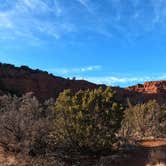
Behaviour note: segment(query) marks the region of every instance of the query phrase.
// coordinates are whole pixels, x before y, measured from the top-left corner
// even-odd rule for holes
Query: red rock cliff
[[[140,92],[142,93],[153,94],[162,93],[166,93],[166,81],[162,80],[164,81],[154,81],[146,82],[142,85],[143,84],[139,84],[128,88],[125,88],[130,91]]]

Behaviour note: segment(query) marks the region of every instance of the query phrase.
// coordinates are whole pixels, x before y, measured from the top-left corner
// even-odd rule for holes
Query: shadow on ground
[[[67,165],[70,166],[112,166],[166,166],[166,146],[150,147],[132,146],[126,150],[123,150],[120,154],[111,156],[107,156],[98,158],[98,159],[94,157],[95,158],[85,158],[83,157],[76,161],[68,163]]]

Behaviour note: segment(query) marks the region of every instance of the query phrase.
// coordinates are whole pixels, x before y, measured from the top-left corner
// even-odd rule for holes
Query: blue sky
[[[0,0],[0,61],[4,63],[11,63],[18,66],[23,65],[27,65],[35,69],[39,68],[59,76],[68,77],[76,77],[79,79],[86,79],[93,82],[112,85],[126,86],[151,80],[161,80],[166,79],[166,16],[166,0],[74,0]]]

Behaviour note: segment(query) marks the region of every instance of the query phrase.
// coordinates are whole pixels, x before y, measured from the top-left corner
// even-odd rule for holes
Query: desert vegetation
[[[122,120],[123,112],[121,105],[114,101],[114,94],[110,88],[104,89],[100,88],[95,90],[80,91],[74,95],[69,89],[60,94],[56,102],[54,111],[55,141],[57,138],[57,142],[70,149],[76,150],[80,152],[84,152],[101,153],[106,150],[110,150],[113,144],[117,142],[116,135],[119,129]]]
[[[152,100],[148,102],[143,104],[138,104],[134,106],[132,106],[129,102],[129,106],[124,112],[124,116],[121,129],[120,131],[120,135],[127,141],[133,141],[137,140],[153,138],[153,139],[158,138],[165,138],[166,136],[166,129],[165,131],[166,125],[166,110],[165,106],[161,106],[154,100]]]
[[[99,89],[80,91],[76,93],[70,90],[66,90],[60,94],[56,101],[52,99],[40,103],[37,98],[31,93],[27,93],[21,97],[6,95],[0,97],[0,145],[5,152],[14,154],[18,158],[24,159],[23,164],[24,165],[28,164],[33,166],[42,165],[46,166],[57,165],[71,165],[75,162],[81,162],[79,157],[84,156],[95,157],[99,158],[103,156],[118,154],[122,147],[127,144],[134,144],[139,140],[153,138],[166,138],[166,129],[166,109],[164,105],[160,105],[155,101],[149,101],[148,103],[133,105],[129,102],[128,108],[123,106],[114,99],[115,94],[111,88],[100,88]]]

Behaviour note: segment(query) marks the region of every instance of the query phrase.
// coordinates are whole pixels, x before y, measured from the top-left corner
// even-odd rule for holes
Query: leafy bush
[[[0,144],[5,150],[10,151],[17,153],[24,153],[25,155],[29,155],[44,154],[46,150],[47,146],[47,139],[46,139],[50,131],[51,127],[51,123],[49,119],[51,112],[49,108],[49,105],[45,105],[45,107],[39,103],[37,99],[30,94],[27,94],[20,98],[19,98],[15,96],[14,97],[10,96],[4,96],[0,98],[0,106],[1,104],[0,111],[0,133],[1,131],[0,140]],[[46,117],[45,111],[47,112],[47,116]]]
[[[95,90],[80,91],[75,94],[70,91],[71,90],[66,90],[62,93],[59,96],[56,103],[54,115],[54,124],[55,130],[52,136],[57,146],[61,146],[65,148],[79,152],[94,152],[92,153],[102,152],[105,150],[111,150],[113,144],[117,142],[116,137],[116,133],[120,127],[121,122],[123,114],[122,107],[115,101],[114,96],[114,92],[109,88],[105,89],[99,88]]]
[[[166,109],[161,106],[155,101],[154,100],[144,104],[139,104],[135,106],[130,105],[125,112],[124,119],[122,125],[121,134],[128,140],[135,138],[133,139],[140,139],[152,137],[156,138],[159,137],[165,137],[166,135],[166,130],[165,132],[166,124],[166,120],[165,122],[166,114]]]

